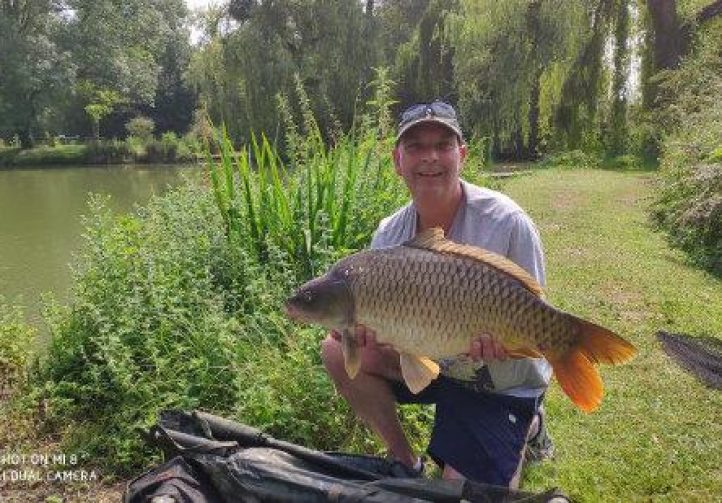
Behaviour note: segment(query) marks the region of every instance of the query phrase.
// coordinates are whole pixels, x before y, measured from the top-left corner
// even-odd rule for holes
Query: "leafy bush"
[[[709,155],[707,159],[707,162],[714,163],[721,163],[722,161],[722,145],[720,145],[712,151]]]
[[[36,165],[59,164],[77,164],[85,162],[89,154],[89,147],[84,145],[63,145],[55,147],[41,146],[32,149],[18,150],[16,154],[9,159],[9,164],[20,165]]]
[[[719,142],[722,137],[722,81],[718,78],[722,71],[722,62],[719,57],[722,47],[721,28],[710,31],[701,38],[694,57],[686,59],[680,69],[667,75],[663,85],[666,93],[676,99],[662,111],[662,116],[672,127],[663,144],[660,175],[660,189],[653,207],[652,217],[668,233],[672,242],[688,252],[694,261],[718,274],[722,274],[722,167]]]
[[[625,154],[604,159],[602,166],[607,169],[624,170],[639,170],[644,168],[645,166],[644,160],[639,156],[631,154]]]
[[[600,159],[599,155],[590,153],[580,150],[572,150],[547,156],[541,161],[540,165],[544,167],[563,167],[576,169],[581,168],[597,168],[600,164]]]
[[[137,116],[128,121],[125,126],[130,136],[134,136],[147,141],[152,139],[155,127],[155,124],[152,119],[144,116]]]
[[[24,382],[26,371],[35,342],[36,330],[25,322],[22,311],[19,307],[6,304],[4,297],[0,296],[0,400],[7,393],[11,392]]]
[[[131,161],[133,157],[132,153],[125,142],[117,139],[111,140],[98,140],[90,142],[87,146],[87,160],[92,163],[121,163]]]
[[[147,142],[141,138],[136,136],[129,136],[126,140],[126,144],[129,151],[134,160],[138,161],[146,157]]]

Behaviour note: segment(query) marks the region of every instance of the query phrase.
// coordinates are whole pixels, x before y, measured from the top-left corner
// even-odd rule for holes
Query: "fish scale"
[[[410,248],[397,248],[388,250],[370,251],[354,255],[353,261],[343,262],[338,266],[348,268],[349,288],[356,301],[355,321],[375,329],[379,342],[406,348],[410,347],[432,358],[448,357],[448,347],[440,348],[436,341],[448,341],[460,353],[467,350],[471,339],[483,332],[503,332],[509,339],[522,340],[521,332],[530,324],[510,321],[509,326],[502,324],[501,308],[505,298],[509,301],[506,308],[513,312],[533,295],[514,278],[490,274],[490,268],[484,266],[475,274],[460,274],[478,265],[467,259],[454,257],[444,260],[432,252]],[[544,326],[543,311],[552,307],[541,305],[544,301],[538,300],[540,306],[531,326],[535,330],[524,335],[534,346]],[[387,310],[389,297],[405,305],[405,309]],[[399,324],[403,325],[403,336],[396,332]],[[438,315],[441,323],[434,323]],[[377,292],[388,293],[380,297]]]

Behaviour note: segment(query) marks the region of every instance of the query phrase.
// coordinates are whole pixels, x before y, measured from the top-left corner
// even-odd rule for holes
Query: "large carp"
[[[399,352],[402,375],[410,390],[417,394],[439,375],[439,366],[434,360],[451,357],[467,352],[473,339],[484,333],[490,334],[501,343],[512,357],[547,358],[561,387],[574,403],[588,413],[600,405],[604,386],[594,363],[620,364],[632,358],[636,352],[634,346],[609,330],[564,312],[544,301],[540,284],[524,270],[504,257],[477,247],[457,244],[444,238],[443,231],[437,228],[425,231],[412,240],[392,248],[362,251],[340,260],[328,273],[305,284],[287,301],[286,311],[293,318],[342,332],[341,343],[347,373],[354,378],[360,366],[360,357],[353,330],[355,324],[362,324],[376,332],[378,342],[391,345]]]

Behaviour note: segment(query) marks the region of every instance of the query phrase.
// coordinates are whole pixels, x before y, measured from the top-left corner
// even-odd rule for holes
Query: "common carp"
[[[443,230],[436,228],[422,232],[412,240],[391,248],[361,251],[339,261],[326,274],[303,285],[285,304],[289,317],[341,331],[341,346],[348,375],[353,379],[360,368],[360,353],[352,330],[357,323],[376,331],[378,342],[393,346],[400,353],[400,366],[404,380],[411,391],[417,394],[438,376],[440,369],[435,360],[452,357],[467,352],[473,339],[486,332],[502,344],[511,357],[547,358],[562,389],[579,408],[590,413],[600,405],[603,394],[603,384],[594,363],[621,364],[632,358],[637,353],[633,345],[607,329],[557,309],[543,299],[541,285],[523,269],[504,257],[474,246],[457,244],[444,238]]]

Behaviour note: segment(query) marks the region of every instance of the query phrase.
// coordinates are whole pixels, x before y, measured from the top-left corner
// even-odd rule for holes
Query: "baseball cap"
[[[396,139],[397,144],[405,132],[416,126],[423,123],[435,123],[446,127],[455,133],[461,141],[463,136],[457,117],[456,112],[450,104],[438,100],[431,103],[421,103],[409,106],[402,114],[398,127],[398,131]]]

